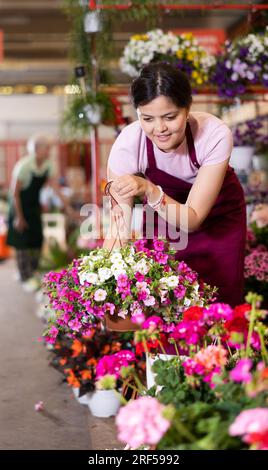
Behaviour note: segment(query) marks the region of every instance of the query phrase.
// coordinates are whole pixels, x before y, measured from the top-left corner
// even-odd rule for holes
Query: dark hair
[[[171,65],[163,62],[158,62],[156,63],[152,63],[143,67],[139,76],[132,82],[131,89],[131,96],[134,107],[137,108],[138,106],[147,104],[154,99],[162,95],[170,98],[179,108],[189,108],[192,101],[192,92],[190,83],[187,76],[182,72]]]

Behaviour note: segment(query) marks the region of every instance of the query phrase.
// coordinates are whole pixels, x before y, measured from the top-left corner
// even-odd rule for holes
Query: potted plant
[[[160,29],[156,29],[143,34],[135,35],[131,37],[129,42],[124,49],[123,55],[120,60],[120,65],[123,72],[133,77],[137,76],[143,66],[151,62],[165,61],[171,63],[183,72],[187,74],[193,86],[199,86],[208,81],[208,72],[209,68],[214,62],[214,58],[208,55],[205,50],[201,47],[191,33],[184,33],[180,35],[176,35],[171,32],[165,33]]]
[[[252,164],[256,144],[262,139],[262,120],[259,118],[246,121],[237,125],[233,129],[233,133],[234,147],[231,155],[230,164],[235,170],[240,171],[248,171]]]

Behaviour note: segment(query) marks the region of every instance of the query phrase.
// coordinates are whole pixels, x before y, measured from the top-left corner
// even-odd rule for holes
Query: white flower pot
[[[155,375],[152,370],[152,367],[155,361],[159,359],[166,361],[170,360],[175,357],[173,356],[175,355],[157,354],[153,355],[149,354],[146,354],[146,375],[147,387],[148,389],[154,386],[155,384]]]
[[[84,107],[84,108],[87,118],[90,124],[95,125],[99,124],[101,122],[102,114],[102,107],[99,105],[97,104],[93,105],[89,104]]]
[[[230,166],[234,168],[235,170],[240,171],[245,171],[250,169],[252,161],[252,158],[254,154],[254,147],[248,146],[237,146],[233,148],[230,160]]]
[[[88,406],[90,411],[93,416],[98,417],[102,417],[104,418],[116,415],[120,407],[120,402],[119,398],[114,390],[97,390],[89,395]]]
[[[89,12],[85,15],[84,22],[84,31],[87,33],[95,33],[101,31],[102,28],[100,11],[91,11],[93,12]]]
[[[79,396],[79,388],[77,387],[73,387],[73,392],[76,399],[80,404],[84,405],[88,405],[89,398],[90,394],[88,393],[80,397]]]

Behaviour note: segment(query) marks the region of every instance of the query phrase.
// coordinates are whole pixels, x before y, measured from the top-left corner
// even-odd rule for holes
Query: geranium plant
[[[132,36],[125,48],[120,63],[122,71],[133,77],[137,76],[142,67],[148,63],[162,61],[171,63],[180,70],[187,74],[190,80],[194,86],[201,85],[208,80],[208,71],[214,62],[214,58],[208,55],[204,49],[200,46],[191,33],[184,33],[180,35],[176,35],[171,32],[165,33],[160,29],[155,29],[144,34]]]
[[[226,304],[217,304],[204,308],[198,307],[185,310],[183,320],[173,328],[173,332],[167,332],[165,326],[155,318],[147,319],[146,327],[147,337],[153,340],[163,332],[175,343],[175,349],[178,353],[170,361],[157,360],[153,365],[156,385],[147,392],[151,397],[145,401],[143,396],[136,403],[130,403],[121,409],[116,420],[118,428],[118,438],[133,448],[153,444],[159,449],[219,450],[228,449],[267,449],[267,424],[265,419],[267,415],[268,380],[267,328],[263,322],[263,318],[267,312],[256,308],[262,298],[251,293],[246,299],[252,304],[244,304],[233,309]],[[169,421],[158,431],[153,443],[154,416],[159,415],[160,424],[164,418]],[[155,413],[146,413],[142,404],[146,402],[147,410],[154,409]],[[139,340],[144,332],[135,332]],[[184,349],[184,356],[179,352]]]

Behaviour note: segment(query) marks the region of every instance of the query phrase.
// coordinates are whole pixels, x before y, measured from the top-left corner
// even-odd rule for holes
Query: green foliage
[[[93,105],[96,104],[101,106],[102,112],[102,122],[109,121],[113,121],[114,117],[114,111],[112,103],[109,97],[106,93],[101,92],[97,92],[96,95],[88,93],[85,98],[81,94],[73,96],[67,109],[64,115],[63,124],[68,135],[77,133],[77,131],[80,131],[82,135],[88,134],[89,126],[89,121],[84,110],[84,107],[89,104]]]
[[[175,414],[172,420],[172,425],[159,443],[156,449],[165,450],[175,449],[182,450],[225,450],[246,449],[247,447],[240,439],[230,436],[228,431],[230,426],[241,411],[249,408],[266,407],[268,394],[267,390],[253,396],[245,394],[245,387],[240,383],[235,383],[231,381],[222,382],[212,389],[202,380],[194,381],[185,376],[179,357],[175,357],[169,361],[157,360],[152,367],[156,376],[155,380],[157,385],[163,387],[157,394],[157,400],[166,405],[172,404],[175,408]],[[149,392],[150,396],[156,396],[156,387],[152,387]]]
[[[156,376],[155,380],[157,385],[162,387],[160,392],[158,393],[157,397],[162,404],[172,404],[177,408],[199,401],[210,402],[216,399],[215,395],[206,383],[201,380],[199,386],[194,387],[191,383],[187,381],[183,368],[178,357],[173,357],[175,358],[169,361],[157,360],[154,364],[152,368]]]

